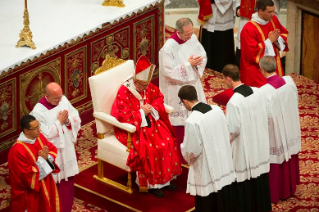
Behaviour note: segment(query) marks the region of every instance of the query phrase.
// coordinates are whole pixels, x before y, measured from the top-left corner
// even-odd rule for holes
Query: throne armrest
[[[132,133],[134,133],[136,131],[136,127],[132,125],[127,123],[123,123],[119,122],[116,118],[110,115],[103,112],[94,112],[93,114],[95,118],[99,119],[100,120],[108,123],[119,128],[129,132]]]
[[[174,108],[172,106],[165,104],[164,105],[166,113],[170,114],[170,113],[174,112]]]

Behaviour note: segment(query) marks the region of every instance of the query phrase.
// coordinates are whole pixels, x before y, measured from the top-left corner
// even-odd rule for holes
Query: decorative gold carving
[[[154,65],[155,61],[155,40],[154,36],[155,32],[154,27],[155,23],[154,18],[155,20],[155,15],[154,15],[147,17],[133,24],[133,36],[134,34],[133,43],[133,47],[134,49],[133,54],[133,58],[135,62],[141,55],[147,56]]]
[[[1,152],[7,149],[11,148],[12,144],[13,145],[17,138],[16,137],[3,142],[1,142],[0,147],[0,152]]]
[[[32,40],[32,33],[29,27],[30,22],[29,21],[29,14],[27,8],[27,4],[25,0],[25,7],[24,14],[23,19],[24,17],[23,25],[24,23],[24,27],[21,31],[20,36],[19,34],[20,39],[17,44],[16,46],[17,48],[23,46],[31,47],[32,49],[36,49],[34,42]]]
[[[133,192],[131,178],[131,173],[128,172],[128,180],[127,185],[129,186],[125,186],[119,183],[109,179],[105,177],[104,176],[104,167],[103,163],[104,163],[102,160],[98,159],[98,175],[94,175],[94,177],[95,179],[100,181],[101,182],[108,184],[117,188],[128,193],[132,194]]]
[[[93,76],[95,72],[99,67],[99,63],[97,62],[95,62],[91,64],[91,76]]]
[[[114,39],[113,35],[109,35],[111,36],[107,36],[106,38],[106,42],[109,46],[110,45],[113,43]]]
[[[105,1],[101,4],[104,6],[114,6],[121,7],[125,7],[125,3],[124,5],[123,0],[103,0]]]
[[[104,139],[105,135],[104,133],[97,133],[97,138],[100,139]]]
[[[122,50],[121,58],[123,59],[127,59],[129,56],[129,50],[130,49],[126,48]]]
[[[78,107],[76,107],[76,108],[80,114],[84,112],[93,108],[92,101],[88,101],[90,102],[87,102]]]
[[[148,192],[148,188],[146,187],[139,187],[139,192],[142,192],[147,193]]]
[[[52,81],[52,77],[55,82],[60,84],[61,80],[60,78],[61,72],[61,66],[60,68],[61,59],[59,58],[46,64],[38,68],[20,76],[20,114],[22,115],[30,113],[36,103],[44,96],[45,92],[45,88],[48,83]],[[29,102],[29,106],[26,105],[27,102]],[[29,88],[30,92],[27,92]]]
[[[131,145],[131,134],[132,133],[128,132],[127,145],[127,150],[125,151],[130,152],[130,149],[133,148],[133,145]]]
[[[17,111],[16,108],[16,80],[15,78],[4,82],[0,85],[1,94],[0,95],[0,137],[3,137],[13,132],[17,129],[16,120]],[[1,146],[0,149],[1,151]]]
[[[96,75],[103,72],[108,70],[112,68],[125,62],[125,60],[116,58],[114,57],[109,56],[111,55],[106,55],[105,59],[102,64],[102,66],[98,68],[95,72],[95,76]]]
[[[69,53],[70,54],[65,55],[65,63],[64,74],[66,83],[64,83],[64,87],[65,96],[69,99],[71,103],[79,102],[87,97],[87,47],[85,46],[74,51]]]
[[[99,193],[93,191],[89,189],[79,185],[75,183],[75,187],[77,187],[90,193],[95,195],[112,202],[118,205],[120,205],[130,210],[130,211],[139,212],[143,212],[139,210],[127,205],[120,202],[109,197],[103,195]]]

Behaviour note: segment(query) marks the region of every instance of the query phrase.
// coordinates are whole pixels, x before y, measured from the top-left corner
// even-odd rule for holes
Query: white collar
[[[258,16],[258,12],[254,12],[256,13],[252,14],[252,21],[253,21],[259,24],[264,25],[268,24],[269,21],[266,21],[262,19]]]
[[[23,132],[21,132],[17,140],[23,142],[31,144],[35,144],[33,143],[37,140],[35,139],[31,139],[27,138]]]

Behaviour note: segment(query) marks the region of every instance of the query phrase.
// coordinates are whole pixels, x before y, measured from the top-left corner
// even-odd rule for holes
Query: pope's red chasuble
[[[257,23],[252,20],[247,23],[244,27],[241,33],[241,49],[240,72],[240,77],[242,82],[249,86],[260,87],[267,83],[266,78],[262,76],[259,70],[259,64],[260,58],[264,57],[265,49],[265,44],[264,42],[268,37],[269,32],[273,31],[276,29],[280,29],[280,35],[285,42],[285,47],[284,51],[288,51],[288,45],[287,40],[288,32],[286,28],[281,25],[277,17],[274,15],[272,19],[267,24],[263,25]],[[273,44],[273,46],[275,53],[275,57],[277,65],[276,73],[280,76],[284,76],[283,69],[281,62],[279,50],[277,46]]]
[[[148,183],[151,185],[160,184],[164,184],[171,180],[175,176],[181,174],[181,166],[177,152],[176,139],[175,134],[164,107],[163,96],[158,87],[150,83],[144,93],[139,93],[144,100],[144,104],[150,104],[158,113],[160,117],[157,121],[149,114],[148,116],[150,120],[150,127],[141,127],[142,119],[140,111],[140,102],[129,89],[130,85],[126,83],[126,86],[122,85],[119,90],[113,105],[111,114],[119,120],[120,122],[132,124],[136,127],[136,132],[132,136],[132,142],[133,146],[130,150],[129,156],[127,160],[127,165],[131,167],[131,171],[138,171],[138,173],[140,188],[148,188]],[[115,137],[126,146],[127,144],[128,135],[126,131],[114,127]]]
[[[10,174],[11,194],[11,211],[18,212],[23,212],[27,209],[28,212],[56,212],[61,211],[59,197],[56,185],[51,173],[39,182],[39,170],[36,164],[38,153],[45,145],[49,147],[49,154],[55,159],[57,155],[57,150],[55,146],[46,140],[44,136],[41,133],[33,145],[31,144],[19,141],[15,142],[10,151],[8,158],[8,162]],[[55,163],[55,169],[52,173],[57,173],[60,171],[58,166]]]

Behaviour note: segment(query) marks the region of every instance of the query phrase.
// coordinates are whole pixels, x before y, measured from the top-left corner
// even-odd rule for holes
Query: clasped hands
[[[144,104],[146,105],[142,105],[141,107],[143,110],[145,115],[147,115],[152,112],[153,107],[149,104]]]
[[[193,67],[200,66],[202,64],[203,58],[202,56],[197,56],[191,55],[188,59],[188,60],[192,67],[193,65]]]
[[[277,41],[280,35],[280,31],[279,29],[275,29],[274,31],[269,32],[268,37],[269,40],[273,43],[279,48],[280,48],[278,43]]]
[[[70,123],[69,122],[68,115],[69,117],[68,110],[62,110],[64,111],[60,111],[58,114],[57,118],[61,124],[61,125],[66,124]]]
[[[39,156],[40,156],[46,160],[48,159],[49,150],[48,146],[45,146],[41,149],[43,150],[39,150],[38,155]]]

